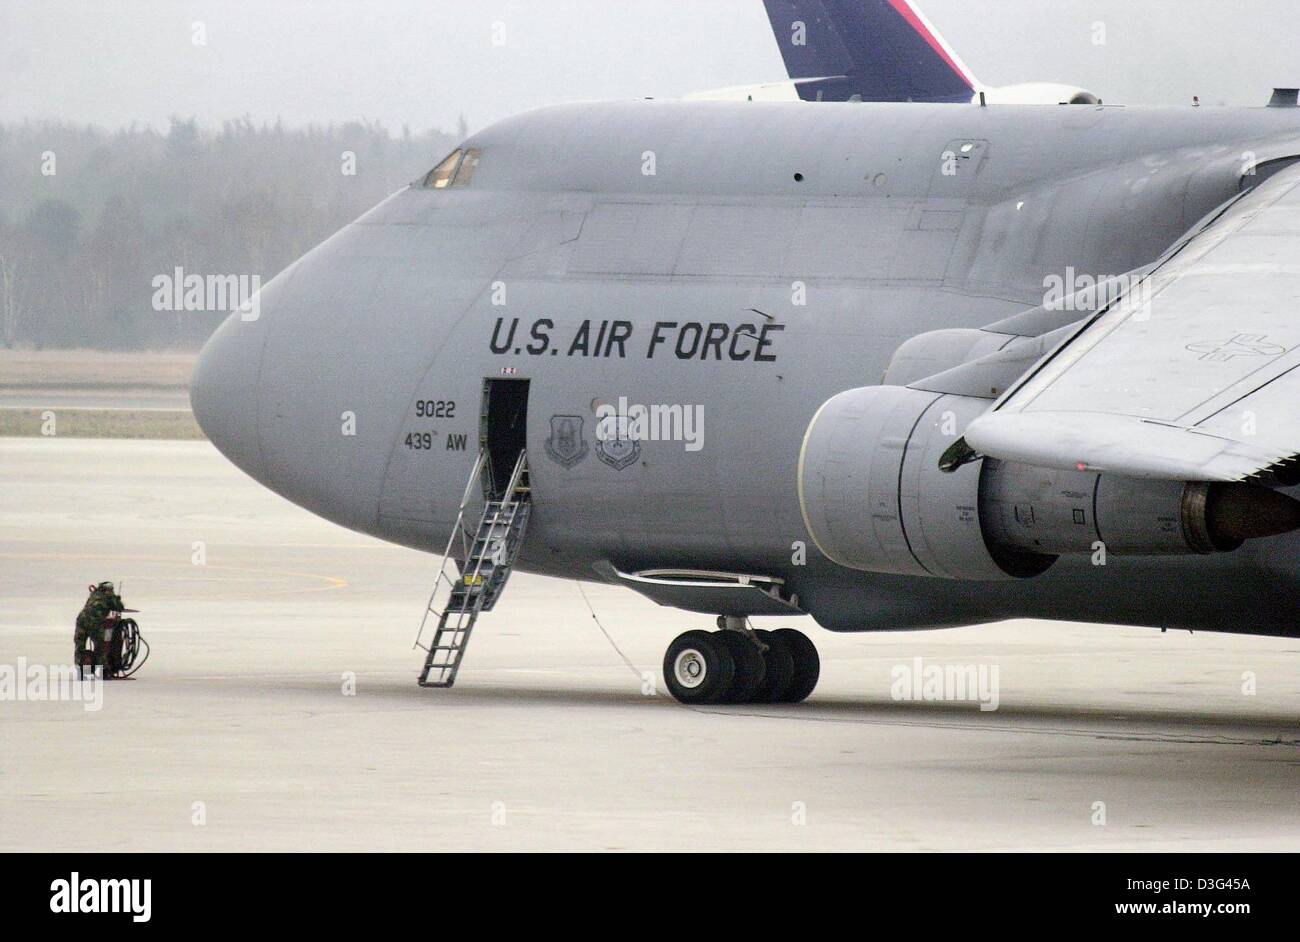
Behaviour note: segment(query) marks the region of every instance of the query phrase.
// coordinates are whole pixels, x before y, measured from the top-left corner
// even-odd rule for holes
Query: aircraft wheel
[[[668,647],[663,664],[664,678],[670,692],[680,702],[693,705],[719,702],[730,692],[736,673],[736,663],[729,644],[715,634],[700,629],[679,635]]]
[[[816,687],[820,673],[820,659],[813,642],[800,631],[786,628],[773,632],[774,638],[786,645],[793,659],[794,675],[790,685],[780,702],[789,703],[799,703],[806,699]]]
[[[730,630],[723,630],[713,633],[715,637],[728,646],[736,666],[735,673],[730,689],[716,702],[735,703],[746,703],[755,702],[758,693],[764,681],[766,672],[765,660],[762,652],[746,633]]]
[[[794,680],[795,674],[794,658],[788,645],[784,639],[777,637],[775,632],[764,630],[757,630],[756,635],[768,648],[764,655],[765,667],[764,679],[754,698],[754,702],[769,703],[778,703],[783,702]]]

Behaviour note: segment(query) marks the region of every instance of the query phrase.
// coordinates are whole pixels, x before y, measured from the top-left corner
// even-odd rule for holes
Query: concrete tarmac
[[[206,444],[0,438],[0,669],[70,663],[73,621],[91,581],[121,580],[153,653],[135,679],[107,685],[98,712],[76,702],[0,700],[0,850],[1027,850],[1296,851],[1300,841],[1300,641],[1021,621],[945,632],[835,636],[806,620],[760,619],[765,627],[798,626],[816,641],[824,663],[821,685],[803,706],[683,708],[662,692],[659,664],[672,637],[709,619],[664,609],[622,589],[517,575],[494,612],[482,618],[455,690],[421,690],[414,683],[420,660],[411,646],[438,560],[341,530],[296,508],[247,479]],[[981,712],[977,703],[895,701],[894,670],[909,670],[918,656],[927,665],[997,668],[998,709]]]
[[[0,409],[16,408],[58,411],[64,409],[151,410],[190,410],[188,391],[175,389],[125,388],[47,389],[42,388],[0,387]]]

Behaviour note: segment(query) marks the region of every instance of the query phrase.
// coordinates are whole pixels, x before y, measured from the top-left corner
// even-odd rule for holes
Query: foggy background
[[[181,266],[187,273],[260,275],[263,281],[387,194],[427,170],[467,132],[522,110],[554,102],[603,98],[674,97],[710,88],[784,79],[785,73],[761,0],[474,0],[149,0],[0,2],[0,312],[4,346],[156,348],[194,348],[223,316],[161,313],[152,309],[152,278]],[[1084,86],[1111,103],[1182,105],[1198,94],[1206,104],[1264,105],[1274,85],[1300,85],[1300,11],[1293,0],[923,0],[922,8],[985,84],[1054,81]],[[341,172],[342,153],[356,154],[356,175]],[[1104,25],[1105,45],[1094,43],[1098,23]]]

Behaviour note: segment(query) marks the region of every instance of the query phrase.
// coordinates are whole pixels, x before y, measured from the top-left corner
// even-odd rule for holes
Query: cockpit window
[[[466,151],[454,178],[452,185],[457,187],[470,185],[474,174],[481,159],[482,151],[478,149],[470,149]]]
[[[462,187],[470,185],[483,153],[480,149],[458,149],[445,159],[424,178],[422,186],[427,189],[441,189],[451,187]]]
[[[462,151],[458,149],[436,166],[424,179],[423,188],[442,189],[451,185],[462,157]]]

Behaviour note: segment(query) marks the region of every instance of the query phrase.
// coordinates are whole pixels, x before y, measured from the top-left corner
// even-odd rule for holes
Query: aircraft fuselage
[[[522,569],[589,580],[603,561],[626,573],[664,566],[779,576],[824,627],[842,631],[920,628],[1029,617],[1295,635],[1300,569],[1295,536],[1255,541],[1239,552],[1216,557],[1115,559],[1103,567],[1065,559],[1040,578],[987,584],[848,571],[820,555],[802,520],[795,477],[803,435],[819,405],[842,390],[878,383],[900,343],[931,330],[979,327],[1042,304],[1049,278],[1116,276],[1150,263],[1200,219],[1238,192],[1248,167],[1300,154],[1300,112],[1293,109],[1229,110],[647,102],[553,107],[504,121],[464,143],[483,152],[471,186],[401,191],[294,264],[263,290],[256,321],[233,315],[206,349],[195,386],[195,411],[214,442],[247,472],[284,496],[345,526],[418,549],[441,552],[480,444],[485,380],[528,381],[525,429],[534,505]],[[661,408],[670,440],[601,441],[599,408],[621,403]]]

